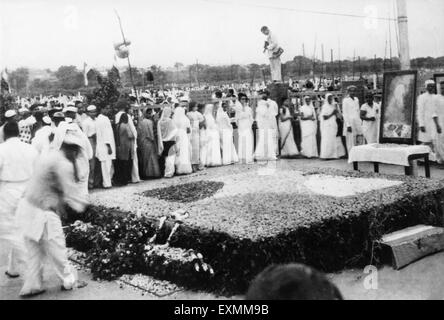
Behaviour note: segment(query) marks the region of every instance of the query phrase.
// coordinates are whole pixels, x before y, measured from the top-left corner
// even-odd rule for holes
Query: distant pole
[[[334,60],[333,53],[333,49],[331,49],[331,63],[330,67],[331,66],[332,79],[334,82]]]
[[[355,60],[356,54],[354,50],[354,53],[352,67],[352,75],[354,81],[355,73]]]
[[[198,61],[196,58],[196,80],[198,87],[200,86],[199,79],[199,74],[198,65]]]
[[[359,66],[360,80],[362,77],[362,70],[361,59],[359,55],[358,57],[358,68]]]
[[[338,63],[340,79],[342,82],[342,74],[341,57],[341,53],[340,42],[340,38],[338,38]]]
[[[391,22],[392,21],[388,20],[389,28],[389,51],[390,63],[390,67],[391,71],[393,68],[393,64],[392,57],[393,59],[392,46],[392,41],[391,26]],[[389,15],[390,17],[390,14]]]
[[[136,96],[136,99],[139,103],[139,100],[136,87],[134,83],[132,69],[129,56],[128,54],[127,60],[129,69],[130,79],[132,86]],[[122,26],[120,17],[117,11],[115,10],[119,23],[120,29],[124,44],[126,45],[127,42],[124,34]]]
[[[407,6],[405,0],[397,0],[398,21],[399,37],[399,55],[401,63],[401,70],[407,70],[411,68],[410,63],[409,40],[408,25]]]

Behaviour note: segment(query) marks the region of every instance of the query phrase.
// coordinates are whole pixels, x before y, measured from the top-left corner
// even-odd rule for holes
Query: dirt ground
[[[396,300],[403,299],[412,300],[435,299],[444,299],[444,279],[442,275],[444,270],[444,251],[437,254],[424,258],[398,271],[394,270],[389,266],[376,270],[369,268],[369,270],[348,270],[335,274],[327,275],[339,288],[345,299],[379,300],[383,299]],[[95,299],[108,300],[159,299],[157,296],[128,287],[121,288],[118,282],[99,282],[91,280],[90,274],[79,270],[79,278],[88,282],[87,287],[69,292],[60,292],[60,285],[51,268],[45,268],[45,280],[48,289],[46,293],[32,299],[65,300],[82,300]],[[4,275],[7,261],[7,249],[0,246],[0,300],[19,299],[18,294],[23,283],[22,278],[9,279]],[[333,161],[309,160],[292,160],[299,162],[301,167],[333,167],[339,169],[352,169],[344,160]],[[163,299],[228,299],[225,297],[218,297],[209,293],[182,291],[162,298]],[[404,168],[384,165],[381,168],[381,173],[394,174],[404,174]],[[444,179],[444,170],[437,167],[432,167],[432,179]],[[363,172],[372,170],[372,165],[361,165],[360,168]],[[423,168],[419,167],[419,175],[424,176]],[[229,299],[242,299],[241,295]]]

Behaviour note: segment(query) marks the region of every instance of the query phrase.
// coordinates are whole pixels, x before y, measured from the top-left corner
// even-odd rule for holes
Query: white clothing
[[[257,134],[257,143],[255,152],[254,156],[256,160],[261,161],[273,161],[277,159],[276,155],[278,147],[276,138],[278,134],[277,129],[276,114],[277,116],[278,112],[270,102],[272,100],[259,100],[256,110]]]
[[[321,144],[320,158],[325,159],[337,159],[345,155],[345,149],[342,143],[341,138],[337,136],[338,131],[337,118],[335,115],[326,120],[325,121],[324,116],[329,116],[333,113],[336,108],[337,107],[326,102],[322,107],[320,115]]]
[[[301,132],[301,153],[306,157],[310,158],[314,157],[318,157],[318,151],[316,134],[317,132],[317,124],[316,120],[302,120],[302,118],[300,122]],[[304,118],[308,118],[312,116],[316,119],[316,113],[313,104],[307,105],[304,103],[299,110]]]
[[[247,106],[243,107],[236,111],[236,120],[238,127],[238,133],[239,137],[238,142],[238,153],[239,159],[241,163],[249,164],[254,162],[253,154],[254,152],[254,140],[252,128],[253,121],[253,116],[251,107]]]
[[[430,143],[437,134],[436,126],[434,122],[433,118],[437,117],[438,96],[427,92],[419,96],[417,100],[417,117],[418,127],[425,127],[426,132],[421,132],[419,129],[418,140],[424,143]]]
[[[97,132],[96,125],[96,119],[92,119],[91,117],[87,116],[87,118],[81,123],[81,127],[83,131],[86,135],[89,138],[93,137],[96,133]]]
[[[96,150],[96,157],[101,161],[107,161],[116,159],[116,148],[113,130],[109,118],[101,114],[97,118],[95,122],[96,132],[96,139],[97,143]],[[108,143],[111,147],[112,152],[110,155],[108,152]]]
[[[91,144],[88,138],[84,132],[80,128],[76,123],[71,123],[61,122],[54,132],[55,134],[54,139],[50,147],[53,150],[59,150],[62,145],[66,135],[69,134],[76,136],[81,142],[81,150],[77,160],[78,168],[78,174],[79,180],[77,183],[78,187],[83,191],[84,195],[88,195],[88,183],[90,168],[89,160],[93,159],[94,153]]]
[[[294,142],[293,129],[291,119],[283,121],[279,117],[279,129],[281,148],[281,156],[285,157],[290,157],[295,156],[299,154],[299,150],[297,148],[295,141]],[[287,118],[290,114],[288,107],[284,107],[285,109],[285,114]]]
[[[8,272],[11,274],[18,274],[18,261],[24,253],[24,245],[19,236],[19,231],[16,226],[15,219],[17,206],[25,191],[26,186],[34,171],[34,163],[38,155],[37,151],[30,145],[20,141],[19,138],[10,138],[0,145],[0,243],[4,242],[10,248]]]
[[[436,156],[438,164],[439,163],[444,163],[444,132],[440,133],[442,134],[438,134],[434,137],[433,142],[435,149]],[[437,100],[437,105],[436,114],[438,117],[438,122],[442,129],[444,129],[444,96],[442,95],[438,95]]]
[[[37,131],[36,130],[35,136],[32,140],[31,143],[39,153],[45,152],[49,152],[51,142],[50,142],[49,138],[53,131],[52,127],[48,125],[49,126],[44,126]]]
[[[214,166],[220,166],[222,163],[221,154],[220,137],[218,127],[214,118],[213,113],[213,105],[207,105],[205,108],[205,112],[204,114],[206,126],[206,141],[205,145],[206,147],[205,156],[206,156],[204,164],[209,167]]]
[[[222,148],[222,165],[227,165],[235,163],[239,161],[239,160],[233,140],[233,128],[231,124],[230,119],[227,113],[220,107],[217,112],[216,119],[219,131],[221,148]]]
[[[351,97],[347,96],[347,97],[343,99],[343,106],[342,104],[343,111],[344,123],[343,134],[347,139],[347,149],[350,151],[353,146],[357,145],[357,136],[362,135],[362,122],[360,118],[360,113],[359,100],[356,96],[353,100]],[[352,133],[348,132],[348,127],[352,127]]]
[[[372,107],[366,103],[361,106],[360,110],[366,112],[365,118],[375,118],[375,121],[370,121],[362,120],[362,126],[363,134],[367,144],[378,143],[378,132],[379,126],[378,126],[380,114],[379,104],[373,103]]]
[[[190,138],[187,131],[191,132],[191,123],[189,119],[185,114],[185,109],[182,107],[177,107],[174,111],[173,117],[172,119],[177,129],[176,144],[176,152],[177,152],[175,161],[176,171],[177,174],[188,174],[192,173],[191,156],[191,149]]]
[[[20,294],[23,295],[42,290],[43,264],[45,257],[49,257],[66,290],[72,288],[77,279],[68,262],[66,251],[65,241],[60,219],[56,212],[66,203],[74,210],[79,212],[83,211],[88,203],[85,195],[74,180],[74,165],[59,151],[53,151],[40,157],[36,164],[39,169],[32,177],[25,193],[25,197],[21,200],[17,212],[17,221],[26,244],[27,252],[27,269],[24,284]]]

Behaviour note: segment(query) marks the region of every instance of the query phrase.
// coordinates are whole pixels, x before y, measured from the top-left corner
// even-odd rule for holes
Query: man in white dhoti
[[[43,267],[45,261],[49,260],[62,284],[62,290],[70,290],[75,287],[79,288],[85,286],[85,282],[79,282],[75,270],[69,263],[61,220],[66,205],[78,212],[83,211],[88,204],[86,195],[76,186],[79,180],[78,160],[84,143],[78,135],[68,132],[64,137],[60,150],[53,150],[47,154],[40,157],[36,164],[39,170],[32,177],[26,190],[24,198],[20,202],[17,212],[17,221],[23,236],[27,251],[27,267],[24,284],[20,292],[21,296],[27,297],[36,295],[44,292],[43,283]]]
[[[270,61],[271,75],[272,81],[277,82],[282,82],[281,67],[281,62],[280,55],[282,54],[282,50],[277,40],[276,36],[272,33],[268,27],[265,26],[260,29],[262,33],[267,36],[265,44],[264,51],[267,51],[268,56]]]
[[[361,106],[361,114],[363,134],[367,144],[373,144],[378,142],[378,131],[379,127],[378,127],[380,112],[379,106],[374,101],[373,95],[369,94],[366,98],[366,103]]]
[[[4,136],[3,130],[6,123],[17,121],[18,117],[17,112],[14,110],[10,110],[6,111],[4,116],[5,120],[5,122],[0,128],[0,143],[2,143],[5,141]]]
[[[278,150],[277,138],[278,134],[277,129],[277,123],[276,116],[278,115],[278,111],[273,105],[269,103],[268,97],[268,93],[264,92],[261,100],[259,100],[256,110],[257,134],[257,143],[254,156],[257,161],[272,161],[277,160],[277,154],[276,150]]]
[[[97,186],[97,181],[95,169],[97,160],[96,157],[97,135],[96,123],[97,109],[95,105],[91,105],[87,107],[87,115],[86,119],[82,123],[82,129],[88,138],[92,148],[93,152],[93,157],[89,161],[89,167],[90,167],[88,183],[88,189],[92,189]]]
[[[134,124],[132,117],[128,114],[127,110],[129,110],[130,106],[129,106],[128,102],[124,101],[125,100],[121,100],[117,102],[118,113],[115,116],[115,124],[119,124],[120,118],[123,113],[127,113],[128,115],[129,121],[129,127],[135,138],[134,146],[133,150],[132,159],[133,163],[132,167],[132,171],[131,175],[132,183],[136,183],[140,182],[139,168],[137,150],[137,130]]]
[[[356,87],[351,85],[348,89],[348,96],[344,98],[342,106],[343,110],[344,125],[343,134],[346,138],[347,148],[348,152],[350,152],[351,148],[358,144],[358,138],[362,136],[362,122],[360,116],[360,111],[359,100],[356,96]]]
[[[111,123],[108,117],[110,113],[110,107],[106,106],[101,109],[96,121],[97,138],[96,157],[100,162],[101,166],[103,188],[112,188],[112,182],[111,184],[114,169],[113,166],[113,162],[116,158],[116,149],[114,135]]]
[[[34,163],[38,155],[36,148],[19,140],[19,129],[17,123],[11,122],[4,126],[5,143],[0,144],[0,244],[10,248],[9,259],[6,275],[10,277],[19,277],[19,272],[18,268],[20,258],[23,257],[24,251],[23,243],[20,239],[18,230],[15,223],[15,215],[18,203],[25,191],[26,186],[34,171]]]
[[[417,102],[417,118],[419,130],[418,140],[424,144],[429,145],[432,149],[434,153],[435,149],[433,145],[433,141],[436,136],[442,133],[442,129],[439,123],[437,113],[438,96],[434,94],[435,92],[435,82],[432,80],[428,80],[425,84],[427,91],[418,97]],[[434,160],[434,154],[431,160]]]
[[[437,85],[439,85],[441,90],[440,89],[440,94],[437,95],[437,99],[436,103],[437,107],[436,110],[436,114],[438,118],[438,123],[441,129],[444,125],[444,81]],[[433,142],[433,143],[435,147],[436,159],[438,163],[443,164],[444,162],[444,135],[442,131],[440,132],[442,133],[438,133],[435,138]]]

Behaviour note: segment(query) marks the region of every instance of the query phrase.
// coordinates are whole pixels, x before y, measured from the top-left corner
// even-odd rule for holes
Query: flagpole
[[[137,102],[139,103],[139,100],[135,84],[134,83],[131,65],[129,55],[128,53],[127,60],[129,68],[130,78],[130,79],[133,89],[135,93]],[[116,9],[115,12],[118,19],[121,33],[125,45],[127,44],[126,39],[124,34],[120,17]]]

